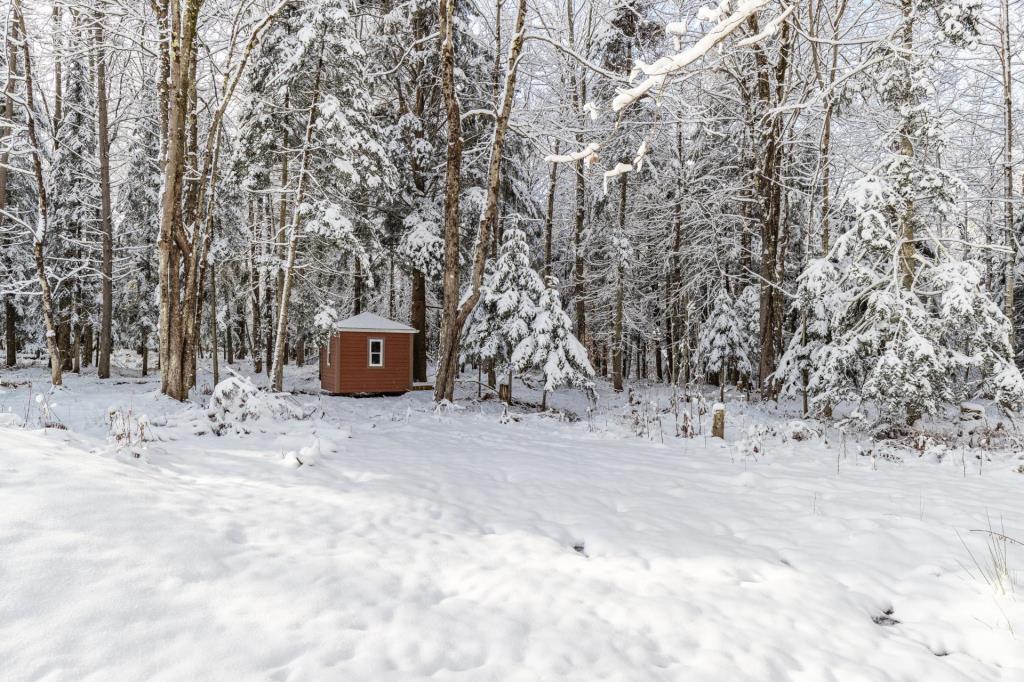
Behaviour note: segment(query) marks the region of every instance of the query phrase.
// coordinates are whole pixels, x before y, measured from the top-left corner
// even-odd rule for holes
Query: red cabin
[[[320,349],[320,373],[322,390],[334,395],[379,394],[399,394],[412,390],[413,384],[412,370],[413,336],[418,331],[407,325],[370,313],[361,313],[339,323],[326,346]]]

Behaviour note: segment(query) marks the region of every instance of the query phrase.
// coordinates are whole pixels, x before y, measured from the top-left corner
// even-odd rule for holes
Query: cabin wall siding
[[[398,393],[412,390],[412,334],[348,331],[335,333],[331,338],[329,348],[321,350],[321,385],[326,392],[338,394],[371,393]],[[369,340],[371,339],[384,339],[384,367],[369,367]],[[332,352],[332,366],[328,368],[326,362],[326,352]]]
[[[338,333],[330,337],[328,345],[320,348],[320,368],[321,388],[329,393],[336,394],[341,392],[340,370],[341,366],[340,361],[341,346]],[[329,367],[327,363],[327,356],[329,352],[331,355],[331,363]]]

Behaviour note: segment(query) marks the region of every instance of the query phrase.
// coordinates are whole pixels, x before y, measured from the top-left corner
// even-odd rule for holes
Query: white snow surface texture
[[[969,450],[965,475],[959,458],[872,462],[853,453],[840,460],[838,439],[767,440],[757,458],[739,456],[734,440],[638,439],[614,417],[623,408],[603,395],[605,413],[595,428],[528,413],[506,424],[493,403],[437,414],[426,392],[386,400],[298,396],[321,410],[311,419],[263,422],[252,432],[213,436],[201,405],[182,405],[156,396],[154,379],[118,383],[68,376],[68,387],[50,398],[69,431],[0,425],[0,680],[669,680],[1024,681],[1024,612],[1020,594],[999,594],[978,577],[957,532],[977,556],[985,554],[983,537],[970,533],[994,519],[1016,538],[1024,534],[1024,478],[1009,461],[985,463],[981,474]],[[155,436],[137,460],[106,438],[108,405],[148,414]],[[780,419],[738,402],[729,402],[729,428]],[[22,413],[31,400],[25,387],[0,389],[0,412]],[[46,384],[42,370],[21,371],[39,386]],[[315,463],[298,466],[296,459],[315,452]],[[1009,548],[1019,568],[1024,552]]]

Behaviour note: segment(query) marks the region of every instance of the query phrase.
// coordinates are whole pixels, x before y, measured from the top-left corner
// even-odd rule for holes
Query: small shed
[[[412,372],[413,334],[419,333],[412,327],[366,311],[338,323],[326,346],[320,348],[320,373],[322,390],[335,395],[380,394],[399,394],[412,390],[413,382]]]

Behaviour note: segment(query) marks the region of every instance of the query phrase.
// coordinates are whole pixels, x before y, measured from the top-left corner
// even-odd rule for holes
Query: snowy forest
[[[0,614],[0,678],[211,679],[263,679],[1024,680],[1020,569],[1024,385],[1024,3],[1019,0],[366,0],[0,0],[0,353],[0,509],[0,574],[60,578],[60,543],[36,547],[13,529],[57,516],[61,528],[79,527],[83,567],[98,547],[121,543],[145,567],[135,588],[104,578],[70,597],[74,612],[37,601],[42,585],[22,578]],[[132,607],[163,623],[178,663],[114,652],[95,634],[74,633],[62,653],[31,635],[90,618],[114,628]],[[334,340],[364,329],[402,339],[370,339],[363,371],[410,358],[404,389],[330,389],[325,372],[346,372],[352,348]],[[268,592],[279,589],[258,566],[287,575],[296,610],[243,645]],[[187,665],[189,647],[219,639],[222,631],[174,620],[177,609],[223,619],[231,633]],[[150,488],[164,510],[198,520],[198,536],[180,536],[138,496]],[[365,625],[338,658],[323,634],[354,619]],[[839,634],[798,654],[785,638],[792,629]],[[244,559],[238,598],[219,603],[217,582]],[[698,618],[722,638],[660,628]],[[320,622],[322,603],[351,595],[362,600]],[[164,594],[162,585],[196,579],[208,592]],[[501,568],[461,541],[490,541]],[[761,580],[779,582],[755,598],[736,593]],[[572,623],[541,608],[547,602],[589,620]],[[96,563],[124,576],[124,560],[103,554]],[[764,650],[741,653],[730,643],[764,638]],[[593,599],[603,589],[623,612],[611,614]],[[279,643],[286,633],[307,642],[302,654]],[[669,587],[669,565],[695,587]],[[117,467],[128,467],[137,483],[115,485]],[[352,575],[336,583],[335,548]],[[282,548],[273,557],[253,553],[262,541]],[[368,578],[386,555],[395,572]],[[505,597],[515,605],[485,631]],[[450,558],[465,584],[436,567]],[[258,508],[235,485],[257,486]],[[159,641],[139,633],[126,651]],[[807,571],[799,587],[779,571]]]
[[[162,392],[182,400],[196,383],[197,358],[250,363],[280,391],[288,365],[307,363],[338,319],[369,310],[417,328],[413,371],[420,382],[437,366],[436,399],[451,399],[460,367],[483,364],[490,387],[505,371],[548,367],[549,383],[582,385],[595,372],[619,390],[632,379],[738,386],[767,399],[797,397],[805,414],[829,415],[835,402],[870,403],[876,422],[902,426],[964,399],[986,398],[1012,409],[1024,396],[1014,336],[1024,317],[1016,296],[1024,153],[1014,127],[1022,21],[1015,4],[965,0],[886,2],[723,2],[717,7],[658,2],[474,3],[298,1],[10,2],[4,16],[5,91],[0,178],[4,344],[10,367],[20,351],[47,354],[53,384],[91,364],[104,379],[116,348],[138,353],[143,373],[160,372]],[[563,336],[542,333],[541,349],[515,351],[538,328],[533,324],[545,290]]]

